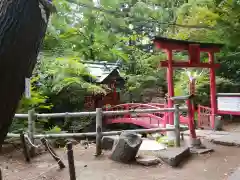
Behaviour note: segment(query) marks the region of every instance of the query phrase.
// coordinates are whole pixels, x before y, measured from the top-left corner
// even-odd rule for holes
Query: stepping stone
[[[139,151],[157,151],[166,149],[167,147],[166,145],[159,143],[155,140],[145,139],[143,139],[143,141],[139,149]]]
[[[145,166],[151,166],[159,164],[161,162],[159,158],[152,156],[139,156],[141,157],[137,157],[136,160],[137,163]]]
[[[193,154],[203,154],[213,152],[214,150],[210,148],[190,148],[190,152]]]
[[[159,151],[157,155],[159,158],[168,164],[173,167],[177,167],[181,162],[185,160],[191,155],[190,150],[190,148],[188,147],[181,147],[177,148],[175,147],[173,148],[169,148],[165,150]]]
[[[240,133],[231,133],[231,134],[223,136],[223,137],[216,138],[212,139],[212,142],[216,144],[227,146],[238,146],[239,148],[240,144],[240,136],[239,138]]]
[[[240,178],[240,168],[238,168],[226,179],[229,180],[239,180]]]

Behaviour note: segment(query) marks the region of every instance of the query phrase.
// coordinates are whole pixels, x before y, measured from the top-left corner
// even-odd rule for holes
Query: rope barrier
[[[62,161],[64,158],[66,161],[66,155],[69,159],[69,152],[71,153],[75,150],[73,149],[78,149],[79,147],[70,145],[72,146],[67,146],[68,142],[63,149],[63,155],[61,157],[55,154],[57,153],[53,152],[51,147],[50,146],[49,142],[45,139],[46,145],[43,145],[45,144],[41,142],[41,144],[37,145],[34,144],[27,135],[25,136],[24,136],[28,141],[31,146],[35,148],[40,148],[41,146],[45,146],[49,152],[53,157],[58,159],[57,162],[57,164],[51,164],[46,171],[40,173],[40,174],[33,177],[25,178],[21,178],[20,176],[19,180],[38,180],[52,170],[58,166],[60,165],[58,164],[63,162]],[[74,168],[75,168],[73,163],[71,168],[69,169]],[[72,158],[73,162],[75,161]],[[61,167],[60,168],[61,170]],[[71,176],[71,173],[70,174]]]
[[[31,146],[35,148],[40,148],[43,144],[42,143],[38,145],[35,145],[35,144],[31,142],[30,138],[27,136],[24,137],[28,140],[28,141]]]
[[[51,149],[49,146],[49,143],[46,143],[47,147],[49,151],[49,152],[53,157],[61,159],[60,158],[60,157],[55,154]]]
[[[64,167],[66,167],[65,166],[62,161],[62,159],[66,159],[66,156],[69,156],[69,153],[71,153],[75,150],[73,149],[77,149],[79,147],[73,146],[71,145],[70,148],[66,145],[70,145],[69,144],[68,142],[63,149],[64,150],[63,154],[64,153],[61,157],[56,154],[51,147],[49,143],[46,139],[43,138],[44,140],[41,144],[37,145],[36,146],[26,134],[24,137],[32,147],[36,148],[40,148],[41,146],[45,146],[45,147],[55,160],[57,159],[57,164],[52,164],[49,168],[48,166],[48,170],[40,173],[39,175],[33,177],[27,178],[21,178],[20,176],[19,180],[37,180],[41,178],[44,175],[49,172],[53,169],[57,167],[59,165],[61,170],[62,168],[60,165],[62,163]],[[70,169],[75,168],[74,165],[73,163],[72,166]],[[44,142],[46,143],[44,144],[43,142]],[[69,143],[72,144],[71,142]],[[20,150],[19,148],[18,151]],[[72,160],[74,161],[73,158]],[[70,174],[71,176],[71,173]]]
[[[59,165],[57,164],[54,165],[48,168],[48,170],[43,172],[38,175],[37,176],[26,179],[24,177],[24,180],[38,180],[39,178],[47,173]],[[62,160],[61,159],[64,159],[64,155],[65,157],[69,151],[73,151],[75,147],[73,147],[69,150],[66,150],[64,153],[64,154],[61,158],[57,156],[56,156],[55,155],[51,150],[52,154],[53,153],[55,157],[59,158],[60,160],[59,159],[57,163],[58,163]],[[22,177],[21,180],[23,180]],[[50,147],[49,149],[51,149]]]

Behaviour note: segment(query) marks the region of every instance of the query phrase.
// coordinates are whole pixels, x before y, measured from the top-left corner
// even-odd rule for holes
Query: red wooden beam
[[[158,49],[162,49],[166,50],[168,49],[178,51],[188,50],[189,49],[189,45],[181,45],[177,44],[167,43],[154,42],[154,44]],[[202,48],[201,47],[199,48],[200,52],[220,52],[220,49],[216,47],[212,47]]]
[[[216,64],[202,63],[195,63],[183,62],[179,62],[173,61],[172,64],[173,67],[180,68],[189,68],[187,67],[192,68],[213,68],[211,67],[215,68],[219,68],[220,66],[220,64]],[[161,61],[160,64],[161,67],[168,67],[168,61]]]
[[[174,50],[181,51],[185,50],[187,51],[189,50],[189,46],[194,44],[199,46],[200,53],[201,52],[219,52],[220,50],[223,46],[223,44],[209,43],[196,42],[190,41],[180,40],[172,39],[161,37],[155,37],[153,40],[154,43],[157,48],[167,50]]]
[[[190,63],[194,64],[192,63],[199,64],[200,62],[200,48],[199,44],[190,44],[189,47],[189,51],[188,49],[190,62]]]

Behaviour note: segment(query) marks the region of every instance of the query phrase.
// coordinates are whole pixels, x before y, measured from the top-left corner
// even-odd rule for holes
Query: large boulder
[[[126,163],[128,163],[132,162],[136,160],[136,156],[140,147],[142,143],[142,140],[140,136],[135,133],[129,132],[125,131],[127,132],[123,132],[120,136],[119,139],[116,139],[113,146],[112,151],[110,158],[115,161]]]

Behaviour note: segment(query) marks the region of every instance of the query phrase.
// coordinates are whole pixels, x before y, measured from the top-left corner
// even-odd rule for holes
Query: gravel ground
[[[146,167],[138,165],[127,165],[114,162],[108,159],[109,152],[104,152],[101,158],[95,158],[93,155],[95,150],[94,145],[91,146],[87,149],[78,145],[74,147],[75,164],[76,168],[77,179],[86,180],[140,180],[144,179],[153,180],[208,180],[224,180],[240,163],[239,148],[235,147],[228,147],[213,145],[205,141],[206,145],[214,148],[215,152],[208,154],[196,156],[192,157],[179,168],[174,169],[164,164],[152,167]],[[47,152],[34,158],[30,164],[26,164],[24,161],[23,156],[21,151],[14,151],[7,154],[2,154],[0,157],[0,165],[3,172],[4,180],[65,180],[69,179],[68,168],[60,170],[52,158]],[[56,151],[63,160],[67,166],[67,162],[66,152],[63,148]]]
[[[111,161],[108,157],[109,153],[106,151],[101,157],[97,158],[93,156],[95,149],[94,145],[92,145],[87,149],[79,145],[74,146],[74,153],[77,179],[80,180],[143,180],[200,180],[222,180],[226,179],[232,171],[240,165],[239,147],[229,147],[217,145],[214,145],[208,142],[204,142],[207,147],[211,147],[216,151],[210,154],[200,155],[194,155],[186,162],[178,168],[172,168],[165,164],[161,164],[151,167],[146,167],[139,165],[127,165]],[[17,150],[15,147],[13,152],[11,149],[5,149],[0,155],[0,166],[2,170],[3,180],[69,180],[69,173],[68,168],[59,171],[57,164],[47,152],[34,158],[30,164],[25,163],[21,149]],[[67,160],[66,151],[63,149],[58,149],[57,153],[63,160],[67,167]],[[240,130],[239,122],[238,124],[230,125],[226,127],[226,130],[233,131]]]

